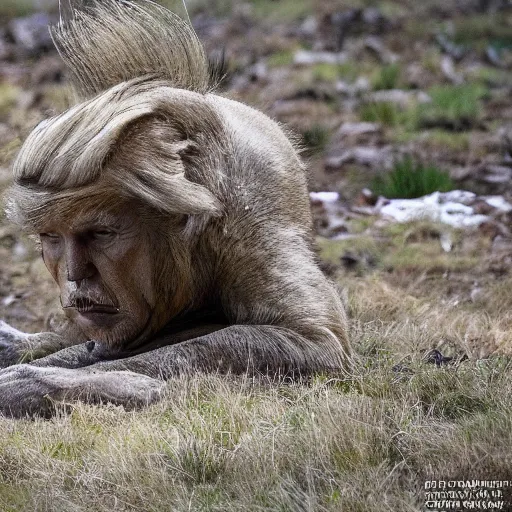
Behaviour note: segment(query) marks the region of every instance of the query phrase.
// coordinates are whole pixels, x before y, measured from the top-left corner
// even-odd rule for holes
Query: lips
[[[95,302],[87,298],[77,298],[71,306],[72,307],[77,310],[78,313],[83,314],[93,314],[97,313],[102,314],[118,314],[120,309],[110,304]]]
[[[94,303],[90,305],[85,307],[76,307],[77,311],[81,314],[93,313],[112,314],[117,314],[119,311],[119,309],[112,306],[101,304],[96,304]]]

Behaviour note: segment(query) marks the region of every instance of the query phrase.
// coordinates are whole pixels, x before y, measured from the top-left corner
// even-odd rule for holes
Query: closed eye
[[[117,232],[112,230],[104,229],[99,229],[97,230],[93,230],[89,233],[91,238],[95,240],[101,240],[99,241],[108,240],[114,238],[117,234]]]

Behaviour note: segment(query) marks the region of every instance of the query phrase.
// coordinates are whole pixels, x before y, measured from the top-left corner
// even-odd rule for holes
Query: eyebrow
[[[74,230],[78,231],[90,228],[96,226],[114,226],[120,224],[122,217],[121,215],[117,215],[109,212],[91,212],[79,215],[79,222],[75,223],[71,223],[69,227]]]

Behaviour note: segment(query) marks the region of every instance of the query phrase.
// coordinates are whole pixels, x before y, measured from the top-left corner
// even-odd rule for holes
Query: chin
[[[118,314],[118,318],[105,319],[101,318],[96,321],[90,321],[90,319],[80,319],[78,322],[88,338],[99,342],[111,348],[120,349],[127,345],[131,345],[135,341],[139,342],[148,337],[144,335],[147,325],[147,321],[135,320],[124,315]]]

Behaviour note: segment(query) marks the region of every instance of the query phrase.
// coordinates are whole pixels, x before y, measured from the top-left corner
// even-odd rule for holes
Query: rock
[[[260,61],[249,68],[248,73],[250,82],[263,82],[267,80],[268,76],[268,69],[266,63]]]
[[[372,207],[376,205],[378,198],[371,190],[367,188],[363,188],[360,193],[357,197],[355,201],[355,205],[359,207]]]
[[[314,225],[316,230],[319,235],[327,238],[331,238],[335,239],[344,237],[348,231],[346,223],[346,210],[341,203],[339,194],[336,192],[310,192],[311,205],[314,219]]]
[[[318,27],[318,21],[314,15],[309,16],[303,21],[298,30],[298,36],[303,37],[309,39],[314,37],[317,31]]]
[[[430,87],[434,82],[434,78],[431,72],[427,71],[420,63],[416,62],[412,62],[406,66],[403,74],[405,83],[411,88],[420,89],[424,89]]]
[[[500,212],[506,213],[510,213],[512,210],[512,204],[505,200],[503,196],[484,196],[480,198],[490,206],[494,209]]]
[[[42,95],[41,91],[33,90],[22,90],[18,95],[17,100],[17,104],[18,108],[26,111],[35,106],[41,101]]]
[[[502,151],[507,159],[507,156],[512,163],[512,125],[508,124],[508,125],[503,126],[499,129],[498,133],[499,143]]]
[[[64,67],[62,60],[58,56],[52,55],[47,55],[37,60],[32,67],[31,76],[32,83],[39,85],[43,83],[58,83],[62,81],[64,73],[63,72]]]
[[[431,101],[430,96],[422,91],[407,91],[399,89],[392,89],[388,90],[383,90],[374,92],[368,95],[368,102],[383,102],[396,104],[403,108],[407,108],[415,103],[427,103]]]
[[[327,203],[331,204],[339,201],[339,193],[335,192],[316,192],[312,191],[314,192],[310,192],[310,197],[312,204]]]
[[[333,170],[338,169],[344,165],[350,163],[355,163],[361,165],[372,167],[386,168],[390,168],[392,164],[391,152],[391,148],[388,146],[380,148],[374,147],[358,146],[356,147],[347,149],[342,151],[341,154],[329,156],[325,159],[325,166],[327,170]]]
[[[30,16],[22,18],[16,18],[10,21],[8,26],[8,30],[15,44],[25,52],[32,55],[51,49],[53,45],[48,28],[51,23],[50,15],[43,13],[37,13]]]
[[[398,55],[394,54],[385,47],[381,39],[375,36],[368,36],[364,41],[364,46],[376,55],[381,62],[385,64],[389,64],[397,62],[399,59]]]
[[[366,92],[370,89],[370,84],[369,80],[364,77],[359,77],[353,84],[349,84],[343,81],[338,81],[336,84],[336,91],[341,94],[351,97],[359,96]]]
[[[492,240],[494,240],[498,236],[506,236],[510,234],[504,225],[494,220],[490,219],[483,222],[479,225],[479,230],[481,234]]]
[[[380,209],[380,214],[388,217],[400,222],[408,222],[418,220],[427,220],[444,223],[456,228],[464,228],[477,227],[491,219],[485,215],[476,214],[472,207],[452,200],[453,196],[447,196],[439,192],[434,193],[417,199],[394,199]]]
[[[458,61],[462,59],[465,55],[467,53],[464,47],[456,44],[448,39],[446,35],[442,34],[438,34],[436,37],[436,41],[444,52],[454,59]]]
[[[321,20],[317,32],[323,39],[323,47],[330,48],[341,49],[347,36],[366,34],[381,34],[388,30],[392,25],[388,18],[385,17],[379,9],[370,7],[365,9],[358,8],[354,8],[337,11],[331,14],[327,14]]]
[[[0,29],[0,60],[6,60],[10,59],[13,55],[13,45],[7,42],[6,38],[6,34],[4,29]]]
[[[509,183],[512,178],[512,168],[503,166],[495,165],[487,165],[478,173],[477,177],[478,181],[491,184],[504,184]]]
[[[317,64],[341,64],[347,61],[348,57],[345,53],[339,52],[316,51],[298,50],[294,56],[294,64],[298,66],[309,66]]]
[[[464,82],[464,78],[460,74],[456,72],[453,60],[450,56],[443,56],[440,64],[443,75],[451,82],[456,85],[460,85]]]
[[[379,123],[363,122],[346,122],[341,125],[337,133],[342,137],[348,136],[347,137],[379,133],[383,130]]]
[[[486,60],[491,64],[496,67],[504,67],[504,62],[503,62],[499,53],[495,47],[491,45],[489,45],[486,49],[485,54]]]
[[[469,191],[461,190],[452,190],[454,191],[445,192],[440,195],[440,201],[447,203],[448,202],[455,202],[460,203],[466,205],[472,205],[475,201],[477,197],[475,193]]]

